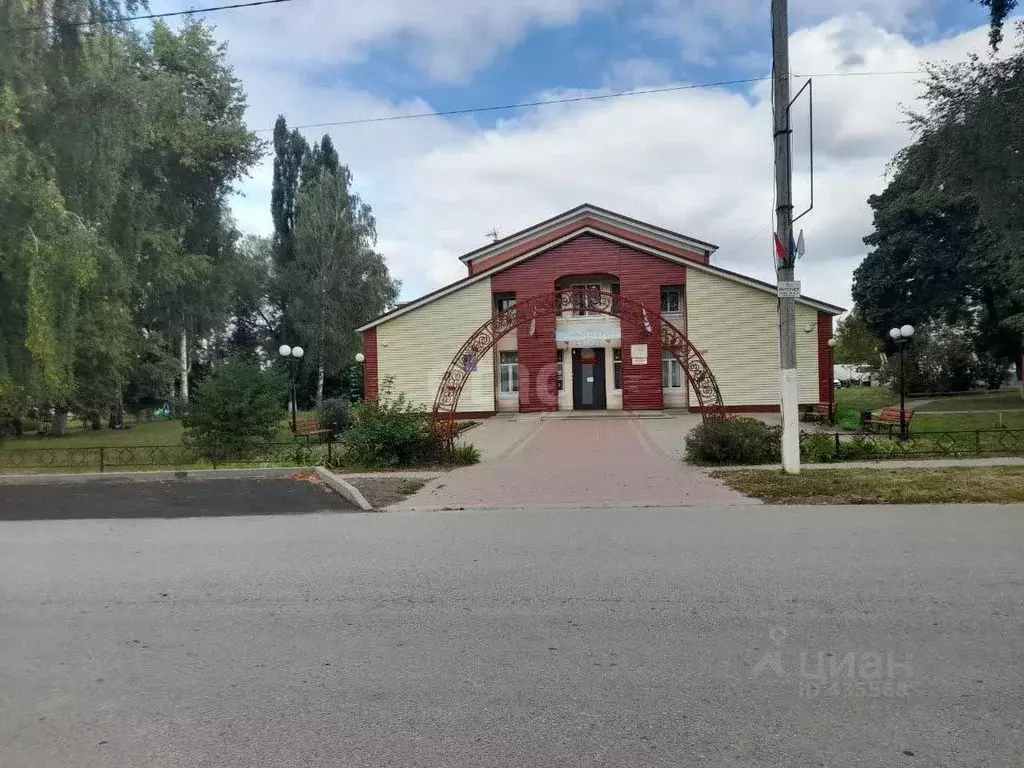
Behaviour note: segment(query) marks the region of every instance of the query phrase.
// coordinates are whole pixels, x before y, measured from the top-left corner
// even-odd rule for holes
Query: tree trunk
[[[323,390],[325,374],[325,365],[324,361],[325,343],[326,309],[326,304],[323,290],[321,290],[321,301],[319,323],[319,334],[317,342],[318,371],[317,376],[316,399],[316,406],[318,409],[322,406],[323,398]]]
[[[54,412],[51,424],[51,435],[56,436],[66,436],[67,432],[67,410],[63,408],[56,408]]]
[[[187,331],[184,327],[181,332],[180,345],[180,374],[181,378],[180,393],[180,399],[187,404],[189,397],[189,390],[188,377],[189,371],[187,347]]]
[[[318,362],[317,385],[316,392],[316,405],[318,409],[322,406],[323,400],[323,394],[325,374],[325,367],[322,355],[321,358]]]
[[[102,422],[100,414],[97,410],[89,415],[92,430],[100,430],[102,427]]]

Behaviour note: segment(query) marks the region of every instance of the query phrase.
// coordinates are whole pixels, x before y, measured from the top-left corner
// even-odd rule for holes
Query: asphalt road
[[[184,519],[11,522],[0,523],[0,764],[6,768],[89,766],[431,766],[1022,766],[1024,758],[1024,508],[1016,507],[821,508],[758,507],[357,514]]]
[[[0,520],[54,520],[128,518],[161,518],[293,514],[355,510],[355,506],[320,483],[302,479],[284,477],[268,478],[236,478],[226,479],[178,479],[163,481],[129,481],[119,480],[20,485],[0,485]]]

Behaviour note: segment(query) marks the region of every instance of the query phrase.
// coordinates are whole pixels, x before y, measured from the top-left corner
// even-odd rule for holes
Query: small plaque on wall
[[[648,344],[633,344],[631,347],[631,361],[632,365],[646,365],[648,357]]]

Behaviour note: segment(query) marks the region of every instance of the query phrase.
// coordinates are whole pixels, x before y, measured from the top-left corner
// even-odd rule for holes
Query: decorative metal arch
[[[469,377],[485,354],[503,337],[516,328],[529,324],[539,318],[566,311],[582,311],[611,315],[640,330],[645,337],[653,332],[654,324],[660,322],[662,348],[671,352],[678,362],[697,398],[705,420],[725,418],[725,410],[720,391],[713,374],[703,357],[682,331],[663,318],[657,309],[650,312],[641,304],[616,293],[583,289],[568,289],[540,295],[517,301],[512,307],[496,313],[470,336],[453,358],[438,387],[433,410],[433,428],[451,438],[454,434],[454,424],[459,398]]]

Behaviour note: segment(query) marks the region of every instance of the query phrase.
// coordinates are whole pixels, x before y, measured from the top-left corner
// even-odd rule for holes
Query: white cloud
[[[209,17],[232,41],[232,57],[237,61],[251,60],[320,72],[338,65],[364,62],[373,51],[396,51],[430,74],[435,80],[461,82],[488,63],[501,51],[516,45],[532,27],[556,27],[574,23],[588,13],[603,10],[617,0],[431,0],[375,0],[359,3],[330,0],[306,0],[220,14]],[[182,6],[181,0],[166,0],[150,4],[158,11]]]
[[[734,65],[739,61],[746,68],[768,68],[770,0],[719,0],[710,3],[703,0],[652,0],[639,17],[639,28],[653,35],[678,39],[681,43],[680,56],[686,62],[709,65],[727,60]],[[944,6],[965,0],[793,0],[789,12],[790,33],[819,24],[824,20],[845,16],[869,18],[873,25],[888,31],[926,30],[934,32],[936,15]],[[761,55],[749,54],[743,62],[729,42],[745,37],[759,36],[762,49]]]
[[[381,250],[405,285],[404,298],[410,298],[466,274],[457,256],[488,241],[484,233],[495,227],[506,234],[587,201],[722,245],[716,264],[765,279],[772,279],[771,223],[773,196],[769,87],[765,82],[743,94],[722,90],[694,90],[532,109],[481,130],[469,118],[455,121],[433,118],[331,129],[336,146],[353,169],[358,189],[377,211]],[[824,77],[815,80],[816,160],[815,210],[798,224],[806,230],[808,254],[800,268],[808,294],[848,306],[851,272],[865,252],[861,238],[871,230],[867,196],[884,188],[886,163],[909,138],[899,105],[912,103],[917,89],[914,76],[870,77]],[[792,35],[792,67],[801,72],[917,70],[926,59],[955,58],[986,46],[986,29],[929,45],[916,45],[858,15],[832,19]],[[372,95],[333,86],[315,86],[297,73],[246,66],[241,71],[251,98],[250,124],[270,126],[277,111],[286,111],[293,123],[316,117],[345,118],[422,111],[427,104],[391,104]],[[269,162],[244,186],[249,197],[235,209],[244,227],[269,230]],[[646,85],[658,67],[635,62],[608,73],[608,79],[635,77]],[[795,181],[798,206],[807,197],[806,157],[798,152]],[[797,122],[797,149],[803,139]]]

